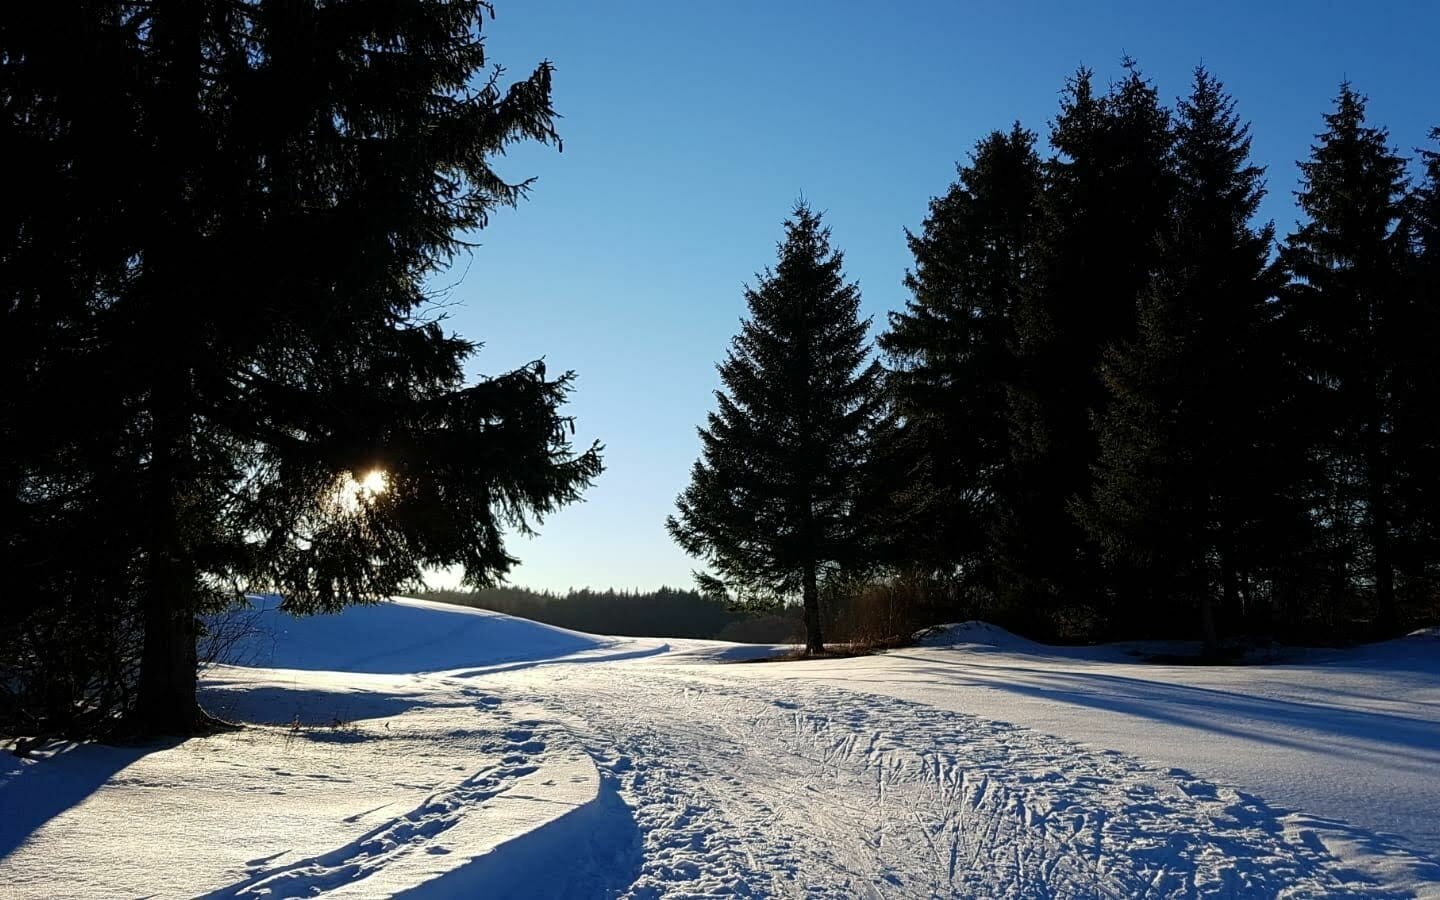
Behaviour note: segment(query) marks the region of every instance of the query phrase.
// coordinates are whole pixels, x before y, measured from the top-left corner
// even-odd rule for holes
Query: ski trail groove
[[[484,767],[458,783],[434,792],[414,809],[388,819],[352,841],[320,855],[265,868],[265,859],[255,861],[263,866],[241,881],[203,895],[202,900],[219,900],[223,898],[312,896],[367,877],[405,854],[424,852],[428,843],[460,822],[463,816],[476,814],[487,802],[511,789],[525,776],[534,772],[551,739],[544,723],[526,721],[502,723],[491,749],[499,761]],[[490,716],[504,715],[493,701],[480,703]]]
[[[1117,752],[1094,750],[1017,727],[904,701],[791,681],[774,683],[651,665],[550,669],[527,680],[489,682],[495,688],[512,683],[525,699],[573,719],[583,744],[631,808],[645,847],[640,876],[620,897],[633,898],[740,896],[1080,898],[1298,897],[1394,897],[1315,847],[1287,839],[1278,816],[1257,798],[1174,771],[1161,773]]]

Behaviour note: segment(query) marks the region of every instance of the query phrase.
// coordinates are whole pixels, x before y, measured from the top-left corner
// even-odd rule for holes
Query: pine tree
[[[1405,577],[1407,592],[1413,599],[1433,598],[1440,587],[1440,481],[1434,474],[1440,470],[1440,398],[1440,151],[1421,149],[1424,175],[1408,201],[1406,235],[1409,240],[1407,286],[1410,306],[1407,325],[1402,331],[1395,437],[1397,448],[1395,465],[1398,493],[1397,525],[1400,529],[1397,551],[1397,571]],[[1431,131],[1431,140],[1440,141],[1440,127]]]
[[[1059,155],[1046,163],[1044,231],[1038,249],[1034,285],[1021,293],[1014,320],[1017,364],[1013,380],[1007,385],[1012,477],[995,535],[1000,595],[1041,620],[1064,599],[1098,596],[1103,585],[1097,553],[1071,512],[1074,500],[1087,492],[1097,449],[1091,418],[1103,413],[1107,395],[1098,372],[1105,349],[1135,335],[1136,300],[1158,266],[1158,237],[1167,220],[1173,188],[1171,123],[1152,85],[1127,58],[1126,77],[1102,97],[1095,94],[1090,70],[1081,69],[1068,83],[1050,141]]]
[[[0,210],[0,464],[0,564],[10,573],[0,621],[0,716],[22,725],[25,732],[90,733],[130,702],[138,644],[132,551],[116,534],[135,525],[136,486],[118,464],[133,447],[134,402],[110,390],[119,374],[115,352],[101,352],[104,307],[125,289],[136,248],[132,214],[144,197],[133,176],[148,152],[134,129],[140,55],[122,25],[119,4],[6,6],[0,20],[0,150],[26,177],[13,179]]]
[[[90,236],[81,216],[56,224],[28,206],[15,228],[23,243],[6,283],[48,343],[28,377],[53,386],[46,398],[116,411],[80,441],[55,419],[15,414],[6,425],[38,443],[72,449],[59,474],[86,487],[79,493],[26,457],[18,479],[23,517],[44,522],[55,507],[107,516],[109,556],[75,545],[52,560],[58,579],[97,580],[134,611],[144,629],[133,707],[137,731],[181,734],[206,726],[195,700],[195,647],[200,615],[252,589],[276,589],[296,613],[374,601],[418,583],[425,566],[460,566],[471,583],[484,584],[514,564],[501,536],[575,498],[601,468],[596,450],[573,453],[559,409],[571,377],[550,378],[539,363],[467,386],[461,367],[476,347],[426,318],[426,281],[466,246],[460,235],[483,226],[491,209],[519,201],[529,185],[506,183],[489,160],[517,140],[555,141],[548,63],[506,89],[490,75],[480,29],[490,7],[482,2],[360,4],[172,1],[69,10],[43,24],[18,14],[5,22],[6,60],[37,102],[64,109],[59,128],[81,136],[122,121],[113,139],[132,169],[89,177],[84,189],[125,178],[122,196],[76,201],[103,210],[109,243],[80,244],[85,284],[68,280],[56,254],[24,238],[33,227],[55,227],[65,249]],[[68,172],[90,152],[79,140],[42,147],[48,171]],[[72,64],[106,91],[121,113],[77,101]],[[55,25],[83,46],[104,35],[106,54],[87,62],[40,32]]]
[[[808,653],[824,652],[818,586],[821,579],[846,575],[872,560],[874,531],[866,515],[876,432],[886,426],[886,401],[880,364],[869,359],[868,320],[859,319],[859,286],[844,281],[841,252],[832,249],[819,215],[800,202],[786,222],[777,265],[759,274],[756,286],[745,291],[749,314],[719,369],[724,389],[715,393],[717,408],[699,431],[703,447],[688,486],[677,498],[678,514],[667,519],[668,531],[689,554],[704,558],[717,574],[701,577],[708,595],[718,586],[744,597],[802,598]]]
[[[1202,68],[1196,71],[1191,96],[1179,103],[1175,147],[1177,188],[1171,222],[1162,235],[1159,268],[1138,302],[1139,334],[1109,351],[1102,371],[1110,397],[1098,422],[1100,450],[1092,499],[1080,505],[1081,518],[1111,564],[1140,570],[1161,598],[1177,597],[1199,608],[1198,624],[1209,655],[1218,652],[1217,608],[1237,612],[1241,579],[1257,564],[1255,549],[1278,525],[1287,478],[1272,436],[1276,412],[1285,397],[1284,370],[1272,348],[1271,300],[1279,287],[1267,259],[1274,229],[1249,225],[1263,196],[1262,169],[1249,162],[1249,126],[1241,123],[1223,86]],[[1144,611],[1153,623],[1163,626],[1173,615],[1165,606]]]
[[[1300,162],[1303,182],[1297,200],[1309,220],[1286,240],[1281,259],[1295,280],[1288,290],[1287,312],[1293,331],[1300,336],[1304,372],[1318,392],[1312,416],[1324,428],[1316,454],[1325,471],[1324,489],[1316,501],[1317,515],[1335,565],[1336,594],[1353,586],[1368,586],[1378,627],[1386,631],[1396,624],[1395,569],[1397,461],[1393,438],[1410,315],[1403,279],[1407,240],[1400,226],[1406,192],[1406,162],[1388,147],[1386,130],[1365,124],[1365,100],[1345,82],[1308,161]]]
[[[1033,134],[1016,124],[1008,133],[995,131],[977,143],[969,165],[960,167],[958,179],[944,196],[933,199],[921,233],[907,235],[916,266],[904,279],[912,295],[904,311],[890,314],[890,328],[878,340],[894,366],[892,381],[903,422],[902,445],[910,453],[912,519],[907,534],[911,556],[928,570],[959,574],[964,584],[993,590],[990,544],[1010,458],[1005,386],[1014,371],[1012,319],[1019,295],[1030,284],[1041,199],[1041,171]]]

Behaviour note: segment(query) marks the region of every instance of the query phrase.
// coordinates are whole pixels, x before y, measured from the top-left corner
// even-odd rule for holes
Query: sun
[[[347,514],[354,514],[388,490],[389,478],[384,470],[375,468],[358,477],[348,473],[341,475],[332,492],[332,502],[342,511]]]
[[[388,476],[382,469],[372,469],[357,481],[358,493],[365,497],[372,497],[384,493],[388,487]]]

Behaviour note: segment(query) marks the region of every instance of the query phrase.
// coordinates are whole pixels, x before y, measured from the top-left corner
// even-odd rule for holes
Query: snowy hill
[[[346,672],[389,673],[424,672],[550,659],[613,645],[614,641],[485,610],[407,598],[395,598],[381,605],[351,607],[333,615],[296,618],[278,610],[279,598],[272,596],[251,597],[256,615],[242,615],[247,633],[227,656],[255,667]]]
[[[406,600],[298,621],[278,613],[264,601],[231,660],[207,673],[203,697],[212,710],[251,725],[235,733],[145,749],[58,745],[34,758],[0,763],[0,897],[428,897],[967,896],[1440,897],[1440,640],[1428,634],[1350,651],[1310,651],[1285,666],[1203,667],[1141,664],[1125,647],[1050,648],[978,622],[946,627],[912,647],[873,657],[750,665],[721,664],[768,648],[586,635],[484,611]]]

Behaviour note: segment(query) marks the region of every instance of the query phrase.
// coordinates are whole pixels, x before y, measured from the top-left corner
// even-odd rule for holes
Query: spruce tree
[[[115,344],[106,335],[110,306],[128,285],[137,248],[134,213],[146,200],[134,174],[146,163],[149,149],[135,127],[144,58],[126,30],[118,4],[26,4],[0,9],[0,150],[26,177],[14,179],[0,208],[0,467],[0,564],[11,574],[0,613],[0,714],[25,733],[87,734],[106,727],[132,699],[139,643],[134,552],[122,535],[136,527],[137,485],[126,461],[137,453],[134,398],[113,389],[124,374]]]
[[[1435,477],[1440,468],[1440,370],[1440,150],[1422,149],[1419,156],[1423,164],[1421,181],[1409,199],[1405,234],[1409,240],[1407,290],[1409,300],[1408,323],[1401,336],[1405,341],[1402,353],[1395,429],[1398,520],[1400,531],[1396,570],[1404,576],[1407,595],[1416,600],[1434,596],[1440,584],[1440,480]],[[1431,140],[1440,141],[1440,127],[1431,131]]]
[[[1171,221],[1161,234],[1159,270],[1139,298],[1137,335],[1108,351],[1102,373],[1110,397],[1098,422],[1100,447],[1092,499],[1079,505],[1080,516],[1110,564],[1138,570],[1154,585],[1161,604],[1142,612],[1154,627],[1164,628],[1173,620],[1169,597],[1198,609],[1197,625],[1209,655],[1218,652],[1217,605],[1225,613],[1239,610],[1239,583],[1257,562],[1255,550],[1282,521],[1277,517],[1287,480],[1271,436],[1276,412],[1285,397],[1284,370],[1272,348],[1271,301],[1278,287],[1268,257],[1274,229],[1250,225],[1263,194],[1262,169],[1249,162],[1250,135],[1220,83],[1202,68],[1196,71],[1191,95],[1179,103],[1175,130],[1176,192]]]
[[[477,345],[442,330],[427,311],[426,286],[497,206],[515,204],[528,188],[499,178],[489,161],[517,140],[555,141],[548,63],[506,88],[488,65],[481,27],[491,8],[483,2],[369,4],[202,2],[69,6],[47,18],[5,13],[6,113],[21,134],[43,122],[9,99],[57,111],[49,127],[76,140],[25,136],[48,172],[73,173],[98,194],[51,213],[32,203],[20,211],[7,252],[9,307],[44,343],[26,370],[7,369],[6,393],[22,378],[44,384],[55,408],[105,408],[90,435],[73,436],[62,419],[7,406],[5,429],[27,442],[64,449],[58,463],[27,455],[12,473],[22,520],[65,529],[54,513],[105,516],[107,554],[79,544],[54,550],[45,604],[68,603],[70,581],[91,584],[132,611],[143,632],[133,704],[136,731],[185,734],[207,724],[194,699],[198,616],[255,589],[276,589],[295,613],[376,600],[417,584],[427,566],[459,566],[471,583],[485,584],[514,564],[502,537],[574,498],[601,468],[597,451],[573,453],[559,409],[571,377],[550,378],[541,364],[467,384],[462,367]],[[78,138],[107,128],[129,169],[100,171],[94,148]],[[85,100],[77,84],[100,88],[113,109]],[[86,59],[80,52],[103,38],[105,53]],[[45,229],[61,239],[46,244],[28,237]],[[77,278],[60,253],[80,256]]]
[[[874,530],[867,514],[877,433],[887,425],[887,407],[880,365],[871,356],[866,334],[870,322],[859,318],[859,286],[844,280],[841,252],[834,250],[820,216],[801,202],[787,221],[775,268],[758,274],[756,286],[745,291],[749,314],[719,368],[723,389],[715,392],[717,408],[699,430],[703,451],[666,527],[688,553],[704,558],[715,574],[700,577],[708,593],[719,587],[744,597],[784,600],[799,595],[803,602],[807,653],[824,652],[818,590],[821,579],[841,577],[864,567],[873,559]]]
[[[1353,588],[1368,589],[1377,626],[1384,631],[1396,625],[1395,564],[1398,466],[1394,436],[1411,316],[1404,280],[1407,240],[1401,224],[1407,185],[1405,161],[1389,147],[1387,131],[1365,124],[1365,100],[1345,82],[1308,161],[1300,162],[1303,183],[1297,199],[1308,220],[1286,240],[1281,259],[1293,278],[1286,300],[1290,326],[1299,337],[1304,371],[1316,392],[1312,413],[1321,430],[1315,454],[1326,475],[1314,504],[1335,572],[1332,579],[1337,596]]]
[[[1091,419],[1102,414],[1108,397],[1098,371],[1106,348],[1135,335],[1136,301],[1158,265],[1158,237],[1167,220],[1173,188],[1171,122],[1153,86],[1127,58],[1126,76],[1103,97],[1095,94],[1090,71],[1083,68],[1068,82],[1050,140],[1058,154],[1045,165],[1044,230],[1036,252],[1036,276],[1031,287],[1020,293],[1014,323],[1017,366],[1007,389],[1012,473],[995,536],[1000,595],[1044,622],[1063,598],[1099,597],[1104,585],[1098,554],[1072,513],[1073,502],[1087,493],[1098,450]]]
[[[903,426],[902,447],[910,463],[912,513],[907,534],[910,556],[927,570],[958,575],[964,585],[994,590],[990,546],[1010,461],[1006,385],[1014,371],[1012,319],[1020,294],[1031,282],[1041,200],[1041,168],[1033,134],[1016,124],[1007,132],[993,132],[978,143],[946,195],[933,199],[921,233],[906,235],[916,264],[904,281],[912,296],[903,311],[890,314],[890,328],[878,340],[893,365],[892,381]]]

